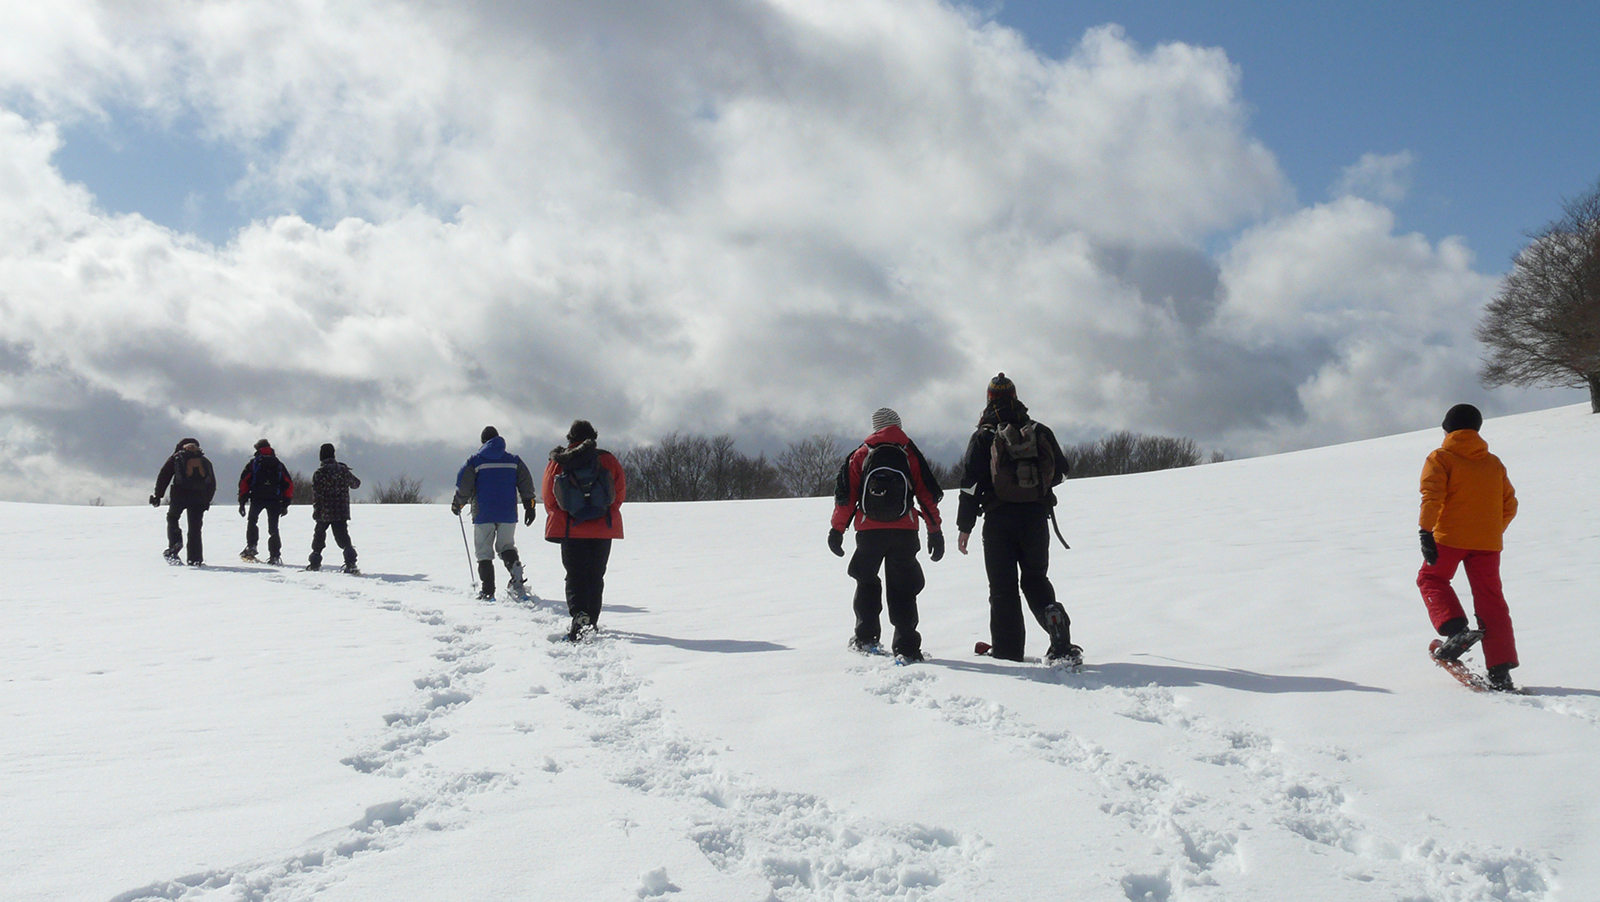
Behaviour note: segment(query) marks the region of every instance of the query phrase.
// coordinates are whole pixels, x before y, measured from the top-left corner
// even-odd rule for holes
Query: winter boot
[[[501,553],[501,558],[509,573],[508,588],[520,598],[526,597],[527,593],[523,566],[520,562],[518,552],[514,547]]]
[[[1507,664],[1502,664],[1488,669],[1488,684],[1490,689],[1495,691],[1510,692],[1517,691],[1510,676],[1511,665]]]
[[[477,565],[481,584],[480,591],[477,597],[481,600],[493,600],[495,596],[494,578],[495,574],[493,560],[478,561]]]
[[[349,561],[341,566],[341,571],[347,574],[357,575],[361,574],[356,564],[352,561]]]
[[[240,554],[240,560],[247,562],[257,562],[257,550],[253,547],[245,547]]]
[[[594,631],[588,614],[581,612],[573,615],[570,628],[566,638],[569,642],[579,642]]]
[[[1456,661],[1482,639],[1483,634],[1480,630],[1462,629],[1445,638],[1438,648],[1434,650],[1433,655],[1436,659],[1444,661]]]
[[[1078,646],[1069,642],[1062,645],[1053,642],[1044,659],[1049,663],[1060,663],[1075,667],[1082,666],[1082,649]]]
[[[178,545],[173,545],[164,550],[163,557],[170,563],[179,563],[179,555],[182,547]]]
[[[271,565],[281,565],[284,563],[280,555],[274,555],[269,558],[268,563]]]

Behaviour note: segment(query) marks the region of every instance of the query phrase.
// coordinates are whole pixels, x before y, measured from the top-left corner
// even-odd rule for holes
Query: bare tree
[[[724,434],[710,438],[673,432],[653,444],[630,449],[618,458],[628,474],[629,501],[693,501],[783,497],[787,494],[776,470],[763,455],[751,459],[735,451],[732,437]]]
[[[1600,186],[1599,182],[1587,194],[1563,204],[1563,217],[1530,236],[1532,242],[1519,252],[1476,331],[1477,337],[1489,350],[1479,377],[1486,386],[1538,384],[1589,388],[1592,412],[1600,413]]]
[[[422,479],[412,478],[404,474],[399,474],[387,482],[379,483],[374,487],[372,496],[374,501],[381,504],[418,504],[427,503],[429,499],[422,494]]]
[[[789,444],[776,460],[776,466],[783,484],[793,497],[813,497],[833,494],[835,476],[844,456],[840,441],[836,436],[816,434],[806,439]]]
[[[1199,465],[1205,457],[1192,439],[1141,435],[1122,430],[1094,442],[1085,442],[1062,450],[1069,466],[1069,476],[1073,478],[1119,475]]]
[[[291,471],[290,477],[294,490],[292,504],[298,505],[315,503],[312,479],[300,471]]]

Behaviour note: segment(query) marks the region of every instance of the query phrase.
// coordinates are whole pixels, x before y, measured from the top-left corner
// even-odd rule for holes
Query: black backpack
[[[250,497],[262,500],[275,500],[282,497],[282,486],[284,471],[284,466],[275,456],[257,455],[250,464],[251,479],[250,486]]]
[[[1036,430],[1036,423],[1030,421],[1025,424],[1003,423],[996,427],[991,447],[991,475],[995,496],[1000,502],[1021,503],[1047,501],[1055,481],[1057,466],[1049,441],[1042,441]]]
[[[569,521],[584,522],[609,517],[609,512],[616,495],[614,483],[610,471],[601,464],[598,453],[590,453],[563,465],[553,484],[556,506],[568,515]]]
[[[863,462],[861,474],[859,506],[866,519],[881,522],[893,522],[903,519],[910,511],[914,496],[909,456],[905,447],[889,442],[871,446]]]
[[[186,494],[196,494],[203,493],[207,487],[209,471],[209,463],[200,450],[190,451],[184,450],[173,454],[174,474],[172,484],[173,490]]]

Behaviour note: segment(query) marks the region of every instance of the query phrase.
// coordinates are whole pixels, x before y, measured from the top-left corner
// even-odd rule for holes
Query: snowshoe
[[[901,666],[925,662],[926,659],[922,652],[920,650],[894,654],[895,664]]]
[[[304,569],[306,571],[320,571],[321,567],[320,562],[313,561],[313,562],[308,563]]]
[[[578,613],[572,617],[571,626],[566,636],[566,641],[575,643],[579,642],[593,634],[595,629],[587,613]]]
[[[1082,650],[1079,646],[1069,643],[1063,647],[1053,645],[1046,653],[1045,662],[1054,666],[1063,667],[1074,672],[1080,671],[1083,663]]]
[[[1441,661],[1456,661],[1482,639],[1483,634],[1480,630],[1464,629],[1448,637],[1431,650],[1434,658]]]
[[[355,563],[345,563],[341,568],[341,572],[353,575],[360,575],[361,572]]]
[[[276,555],[269,558],[268,565],[281,566],[283,563],[281,556],[276,556]]]
[[[856,652],[865,655],[886,656],[890,653],[876,640],[865,640],[853,635],[847,643],[847,647]]]
[[[1510,666],[1502,664],[1488,669],[1487,688],[1493,691],[1506,692],[1519,692],[1510,676]]]
[[[254,548],[247,547],[241,551],[239,556],[242,561],[252,563],[258,563],[257,552]]]

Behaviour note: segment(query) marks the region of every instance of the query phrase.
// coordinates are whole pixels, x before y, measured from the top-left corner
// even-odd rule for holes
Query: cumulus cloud
[[[243,454],[264,433],[292,460],[331,439],[442,486],[486,422],[536,458],[578,415],[594,420],[614,445],[643,441],[675,429],[791,438],[822,430],[857,431],[872,408],[894,405],[929,447],[961,442],[995,370],[1011,373],[1036,412],[1066,437],[1119,427],[1187,435],[1246,453],[1401,429],[1464,385],[1476,355],[1463,323],[1490,290],[1463,247],[1398,234],[1386,208],[1354,196],[1299,210],[1269,150],[1250,134],[1237,69],[1218,48],[1135,46],[1115,26],[1090,31],[1066,59],[1040,58],[1012,31],[937,0],[716,0],[697,4],[306,2],[70,2],[9,12],[0,58],[0,408],[0,497],[55,498],[67,472],[74,491],[137,498],[179,431],[200,432],[212,451]],[[104,210],[51,165],[62,125],[125,108],[189,123],[247,163],[237,194],[258,212],[225,246]]]

